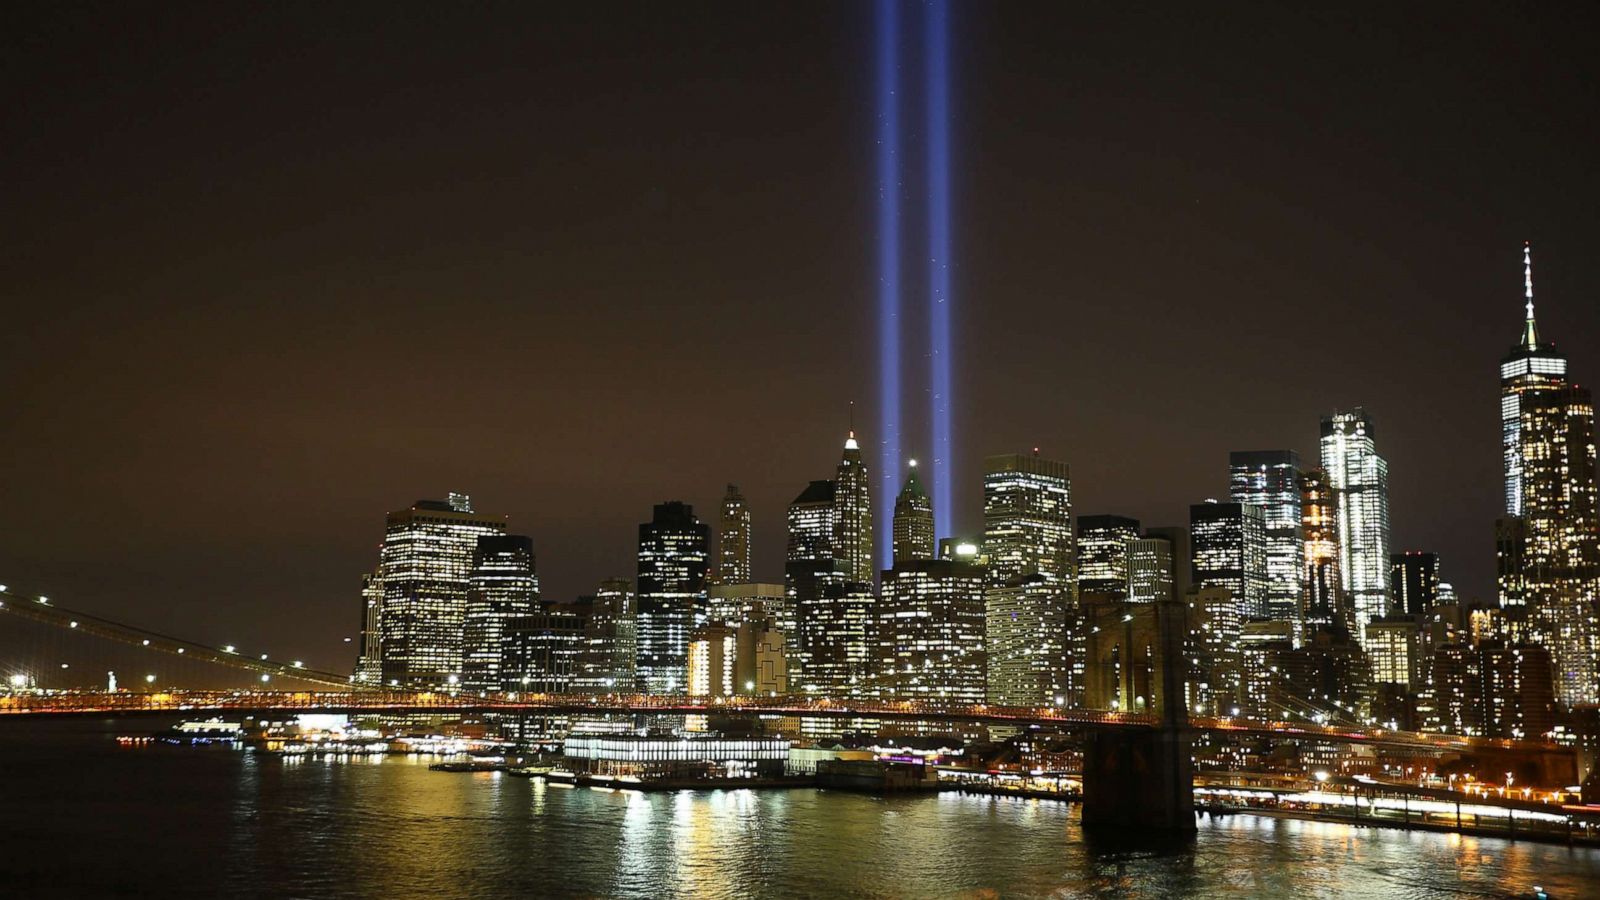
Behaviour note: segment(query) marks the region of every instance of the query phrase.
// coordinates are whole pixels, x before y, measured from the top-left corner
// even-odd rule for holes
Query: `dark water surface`
[[[1109,845],[1085,839],[1073,808],[1054,802],[952,796],[880,798],[811,790],[686,792],[648,795],[564,788],[500,775],[428,772],[425,760],[400,756],[354,763],[292,760],[231,750],[116,746],[112,736],[158,728],[152,720],[0,721],[0,897],[55,897],[486,898],[521,896],[636,897],[798,897],[1463,898],[1523,896],[1537,883],[1559,898],[1600,897],[1600,850],[1248,817],[1203,822],[1194,841],[1167,847]]]

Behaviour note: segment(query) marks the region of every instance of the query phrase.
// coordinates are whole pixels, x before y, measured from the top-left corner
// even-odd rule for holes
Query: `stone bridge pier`
[[[1187,606],[1178,600],[1136,604],[1096,604],[1088,609],[1091,631],[1087,668],[1092,670],[1087,705],[1129,709],[1122,699],[1137,687],[1150,693],[1135,695],[1149,704],[1142,710],[1158,716],[1157,727],[1103,726],[1090,731],[1084,750],[1082,822],[1090,828],[1132,828],[1170,832],[1191,832],[1197,830],[1193,799],[1192,735],[1188,725],[1184,672],[1184,645],[1187,634]]]

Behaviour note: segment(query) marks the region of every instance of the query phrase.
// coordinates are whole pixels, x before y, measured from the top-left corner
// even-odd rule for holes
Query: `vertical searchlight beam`
[[[951,345],[949,149],[949,33],[947,0],[928,0],[925,24],[925,76],[927,128],[928,272],[930,347],[930,409],[932,461],[932,501],[936,526],[946,535],[955,533],[953,478]]]
[[[901,469],[900,294],[900,246],[898,60],[899,22],[897,0],[878,0],[876,8],[877,39],[876,105],[877,109],[878,240],[879,380],[879,401],[881,448],[878,462],[880,485],[876,502],[880,535],[877,542],[880,570],[892,565],[893,528],[891,515],[896,491],[895,481]]]

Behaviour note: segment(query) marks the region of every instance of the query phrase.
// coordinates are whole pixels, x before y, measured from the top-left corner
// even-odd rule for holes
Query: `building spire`
[[[1530,348],[1537,347],[1538,339],[1534,313],[1531,256],[1531,244],[1525,240],[1524,254],[1526,314],[1524,334],[1522,343],[1524,347]]]

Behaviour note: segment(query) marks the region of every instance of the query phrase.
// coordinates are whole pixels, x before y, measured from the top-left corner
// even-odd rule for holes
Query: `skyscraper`
[[[1078,589],[1080,593],[1095,593],[1125,595],[1128,588],[1128,544],[1140,536],[1140,522],[1136,519],[1113,515],[1079,516],[1077,537]]]
[[[987,694],[991,702],[1009,705],[1048,705],[1064,693],[1067,678],[1068,608],[1072,595],[1072,539],[1069,467],[1063,462],[1012,453],[985,460],[983,553],[987,566],[984,597],[986,620]]]
[[[918,479],[916,461],[911,460],[907,478],[895,502],[893,524],[893,559],[897,562],[935,558],[935,526],[931,500]]]
[[[877,619],[878,672],[880,693],[888,699],[939,700],[967,703],[983,702],[985,694],[985,622],[983,566],[970,562],[913,558],[901,560],[883,575]]]
[[[729,483],[722,502],[720,529],[718,537],[718,558],[715,575],[717,584],[740,584],[750,582],[752,577],[751,552],[751,516],[744,497],[737,486]]]
[[[1556,670],[1555,695],[1565,704],[1594,703],[1600,693],[1600,610],[1600,511],[1597,506],[1593,400],[1588,390],[1567,384],[1567,360],[1551,342],[1541,341],[1534,315],[1530,248],[1524,247],[1525,318],[1520,341],[1501,362],[1501,395],[1507,515],[1496,527],[1500,597],[1508,635],[1547,647]]]
[[[538,596],[536,564],[531,538],[519,535],[494,535],[478,537],[470,574],[463,629],[463,658],[461,682],[465,689],[483,692],[499,691],[503,680],[503,662],[512,621],[535,612]]]
[[[407,509],[388,514],[378,570],[384,596],[379,617],[381,633],[382,677],[385,684],[410,689],[452,689],[459,684],[463,660],[463,633],[469,578],[479,537],[501,535],[506,527],[505,517],[474,513],[468,496],[452,493],[447,501],[420,500]]]
[[[628,692],[636,687],[637,643],[637,616],[635,596],[630,578],[610,578],[602,581],[590,605],[591,613],[586,623],[574,687],[579,692],[599,693]]]
[[[671,694],[683,691],[688,636],[705,601],[708,529],[694,514],[692,507],[676,500],[654,506],[652,521],[639,525],[637,584],[638,617],[637,640],[637,678],[646,693]]]
[[[381,578],[377,573],[362,574],[362,586],[361,590],[362,610],[360,637],[361,641],[358,659],[352,679],[355,684],[376,685],[382,683],[381,632],[380,617],[383,595]]]
[[[1346,628],[1354,628],[1354,619],[1347,606],[1341,581],[1337,500],[1325,470],[1315,469],[1301,474],[1303,554],[1304,565],[1302,614],[1307,631],[1317,626],[1330,626],[1336,623]]]
[[[821,603],[826,586],[842,583],[846,577],[835,554],[835,541],[838,531],[837,484],[831,480],[814,480],[791,502],[788,512],[788,538],[785,560],[786,609],[780,616],[780,629],[785,631],[790,682],[803,691],[808,682],[807,669],[809,654],[797,619],[803,609],[807,615],[814,614]]]
[[[1264,450],[1230,452],[1230,500],[1252,504],[1262,507],[1266,537],[1267,589],[1265,613],[1268,618],[1292,622],[1298,628],[1300,622],[1304,571],[1299,457],[1294,450]]]
[[[1191,578],[1194,586],[1224,588],[1229,591],[1241,619],[1264,618],[1266,610],[1267,580],[1265,526],[1261,508],[1252,504],[1208,501],[1190,506],[1190,531],[1192,543]]]
[[[1174,582],[1174,555],[1171,541],[1164,538],[1148,536],[1131,541],[1128,546],[1128,583],[1126,598],[1131,602],[1148,603],[1163,600],[1179,599]]]
[[[1538,396],[1560,390],[1566,386],[1567,358],[1551,342],[1540,342],[1535,321],[1531,264],[1531,246],[1524,245],[1524,278],[1525,318],[1520,338],[1500,364],[1502,435],[1504,470],[1505,513],[1509,516],[1521,516],[1523,512],[1524,449],[1520,435],[1523,407],[1526,401]]]
[[[1321,460],[1336,498],[1342,589],[1348,594],[1355,614],[1358,639],[1364,642],[1365,623],[1388,614],[1389,520],[1387,463],[1375,450],[1373,425],[1365,411],[1360,408],[1350,411],[1337,411],[1321,420]]]
[[[1430,611],[1439,601],[1439,570],[1437,554],[1423,551],[1407,551],[1391,555],[1391,610],[1392,614],[1412,617],[1421,616]]]
[[[844,445],[843,454],[835,473],[835,494],[834,553],[849,581],[871,585],[876,568],[873,556],[873,524],[870,481],[855,434],[851,431]]]

